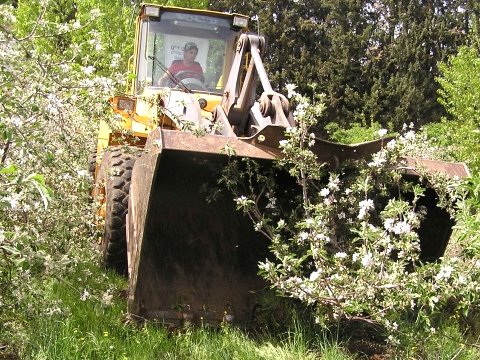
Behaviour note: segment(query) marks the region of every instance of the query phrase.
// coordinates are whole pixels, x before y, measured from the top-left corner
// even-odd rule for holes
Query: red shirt
[[[192,65],[188,66],[184,64],[183,60],[176,60],[172,62],[172,64],[168,70],[175,76],[177,74],[182,71],[192,72],[201,75],[203,75],[203,70],[201,66],[198,62],[194,62]]]

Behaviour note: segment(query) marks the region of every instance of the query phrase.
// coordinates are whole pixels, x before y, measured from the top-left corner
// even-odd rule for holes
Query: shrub
[[[222,181],[234,194],[238,207],[250,216],[256,228],[268,237],[273,258],[260,263],[260,272],[280,294],[299,299],[315,308],[317,322],[325,326],[348,320],[377,325],[387,333],[392,342],[398,341],[409,329],[401,326],[405,320],[413,321],[417,332],[429,333],[439,327],[438,315],[455,302],[455,313],[467,312],[478,303],[478,279],[480,264],[477,251],[470,251],[474,240],[469,237],[461,237],[450,244],[450,250],[437,261],[426,261],[422,256],[418,230],[426,216],[427,209],[419,203],[429,189],[434,189],[440,199],[439,204],[454,217],[465,213],[465,193],[459,185],[462,181],[424,173],[418,181],[407,181],[403,175],[402,158],[418,150],[415,133],[407,127],[401,136],[383,144],[382,149],[370,159],[347,162],[334,171],[330,171],[325,164],[319,164],[312,150],[316,140],[310,129],[324,109],[320,96],[311,101],[291,91],[296,105],[296,126],[286,130],[286,139],[280,142],[285,157],[277,164],[294,178],[301,191],[287,201],[286,192],[278,182],[266,179],[266,172],[247,161],[246,171],[237,163],[232,164]],[[381,137],[387,133],[382,129],[377,133]]]

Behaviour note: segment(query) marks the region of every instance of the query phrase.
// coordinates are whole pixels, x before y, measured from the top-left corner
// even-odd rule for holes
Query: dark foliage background
[[[235,0],[210,0],[209,9],[238,12],[258,17],[258,24],[252,22],[251,29],[267,36],[269,41],[269,52],[265,60],[267,70],[275,87],[282,90],[287,83],[297,84],[299,93],[310,94],[309,82],[319,84],[316,91],[326,93],[327,111],[317,130],[323,132],[327,123],[334,122],[344,127],[349,127],[354,123],[368,125],[377,122],[391,130],[399,130],[405,122],[420,125],[439,120],[445,112],[442,106],[436,102],[438,63],[446,61],[448,56],[456,53],[459,46],[467,42],[467,34],[478,20],[480,3],[473,0],[424,0],[420,1],[402,0],[288,0],[284,1],[262,0],[239,1]]]

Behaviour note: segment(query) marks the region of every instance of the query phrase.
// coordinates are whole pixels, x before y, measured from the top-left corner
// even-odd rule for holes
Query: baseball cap
[[[197,45],[193,42],[187,42],[184,47],[184,51],[187,51],[192,49],[196,49],[198,52],[198,48]]]

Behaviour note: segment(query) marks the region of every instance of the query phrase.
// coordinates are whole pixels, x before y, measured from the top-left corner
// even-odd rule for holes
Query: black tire
[[[88,163],[88,170],[91,177],[93,180],[95,177],[95,172],[96,164],[97,154],[98,153],[94,152],[89,156]]]
[[[96,152],[92,152],[89,157],[88,160],[88,171],[90,176],[89,180],[88,185],[89,200],[93,201],[95,197],[95,183],[96,161],[98,156]]]
[[[140,153],[139,149],[130,147],[128,148],[119,148],[115,147],[106,149],[98,172],[96,184],[97,198],[103,206],[104,222],[104,229],[100,247],[106,267],[116,270],[119,274],[126,274],[127,270],[126,220],[126,216],[128,211],[128,202],[132,171],[134,164]]]

